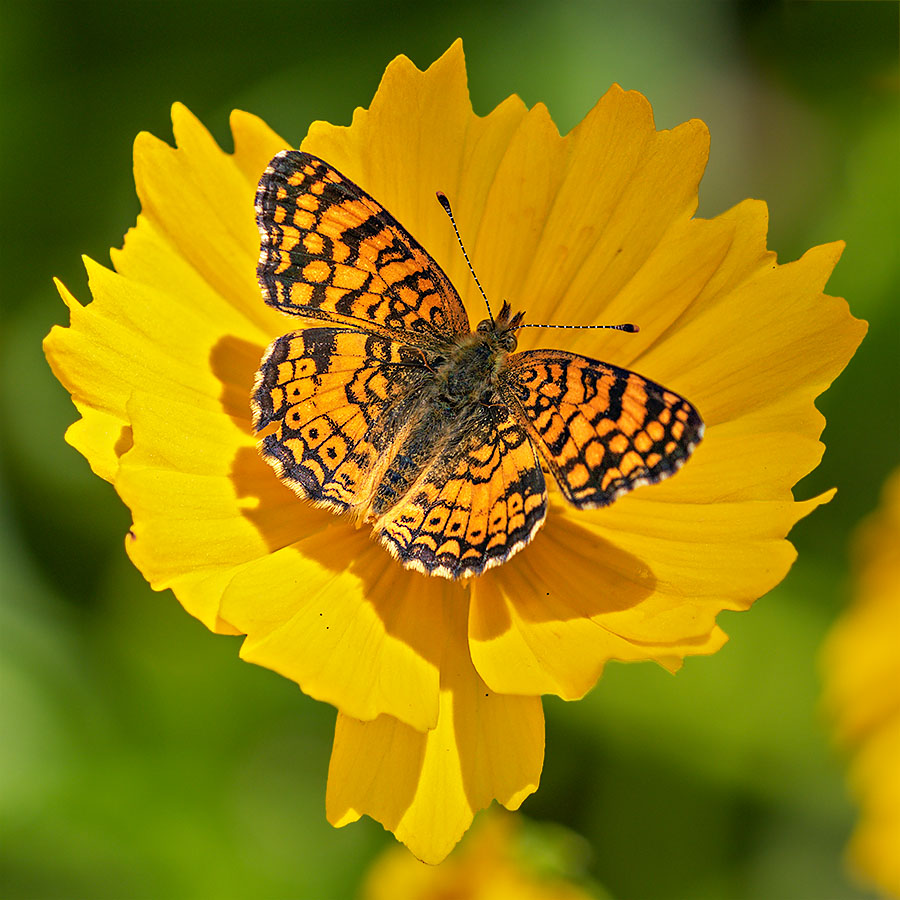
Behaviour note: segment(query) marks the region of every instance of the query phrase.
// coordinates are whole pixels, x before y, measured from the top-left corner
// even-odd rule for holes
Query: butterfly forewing
[[[695,408],[682,397],[633,372],[575,354],[551,350],[534,350],[513,355],[507,363],[506,396],[519,414],[566,498],[579,508],[604,507],[629,490],[670,477],[683,464],[703,435],[703,424]]]
[[[437,263],[405,229],[369,195],[322,160],[305,152],[291,150],[278,153],[261,178],[256,199],[257,222],[262,236],[258,278],[266,303],[286,313],[405,333],[408,340],[448,337],[469,332],[468,320],[459,296]]]

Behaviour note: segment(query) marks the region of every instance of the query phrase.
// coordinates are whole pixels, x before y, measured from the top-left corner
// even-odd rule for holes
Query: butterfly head
[[[476,333],[489,343],[506,352],[513,352],[517,346],[517,339],[516,332],[520,326],[525,313],[521,311],[511,314],[511,306],[505,300],[496,319],[486,319],[479,322],[476,328]]]

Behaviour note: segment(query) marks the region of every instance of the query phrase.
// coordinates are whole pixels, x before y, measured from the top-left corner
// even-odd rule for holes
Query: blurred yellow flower
[[[573,852],[577,850],[572,833],[553,835],[541,828],[529,830],[517,816],[492,810],[475,827],[451,859],[436,867],[425,866],[395,845],[384,852],[369,869],[361,894],[362,900],[519,900],[590,900],[605,896],[592,884],[589,891],[572,879],[582,880]]]
[[[662,484],[638,490],[605,509],[578,512],[552,494],[546,525],[524,552],[477,578],[453,582],[404,570],[364,530],[296,498],[258,455],[248,401],[261,355],[269,342],[297,325],[264,304],[255,278],[260,239],[254,223],[254,193],[261,173],[286,142],[249,113],[233,113],[234,154],[225,154],[183,106],[172,108],[176,149],[144,133],[135,142],[135,179],[143,211],[112,259],[114,271],[86,260],[93,303],[84,307],[60,284],[72,326],[54,328],[45,343],[48,360],[81,414],[66,438],[117,491],[134,516],[126,551],[155,589],[171,588],[185,608],[215,632],[247,635],[240,654],[295,680],[306,693],[339,708],[326,802],[328,819],[339,827],[368,813],[425,861],[439,862],[493,798],[513,810],[538,786],[543,759],[542,693],[576,700],[593,686],[608,660],[654,660],[674,672],[687,655],[714,653],[726,639],[714,620],[722,609],[744,609],[783,578],[796,555],[786,536],[792,525],[831,495],[795,503],[790,487],[819,463],[823,420],[812,402],[845,366],[865,332],[843,301],[821,293],[843,247],[826,244],[783,266],[765,246],[767,214],[764,203],[748,200],[713,220],[693,218],[708,148],[708,130],[699,120],[657,132],[647,99],[614,85],[571,133],[561,137],[542,104],[529,109],[514,95],[483,118],[472,112],[460,42],[423,73],[403,56],[390,63],[369,109],[357,109],[349,128],[314,122],[301,148],[328,161],[384,204],[436,258],[458,289],[474,322],[484,310],[434,191],[447,191],[488,296],[513,299],[536,322],[638,322],[640,335],[592,331],[566,333],[565,347],[640,372],[690,399],[707,423],[706,437],[683,472]],[[561,344],[539,328],[522,333],[520,349]]]
[[[900,469],[886,483],[880,509],[861,526],[858,533],[858,576],[852,604],[833,629],[823,653],[826,704],[834,719],[836,735],[842,746],[852,752],[849,777],[852,790],[860,806],[860,819],[849,847],[851,862],[861,875],[890,896],[900,898]]]

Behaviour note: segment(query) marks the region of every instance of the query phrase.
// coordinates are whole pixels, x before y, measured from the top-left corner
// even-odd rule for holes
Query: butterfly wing
[[[540,462],[524,427],[507,408],[500,406],[480,407],[457,439],[447,442],[397,505],[375,522],[376,533],[389,550],[407,567],[450,578],[475,575],[508,559],[531,540],[546,517],[547,501],[546,487]]]
[[[508,361],[505,392],[567,499],[580,509],[610,505],[617,497],[641,485],[658,482],[674,474],[701,440],[704,427],[697,410],[685,399],[636,373],[579,355],[551,350],[535,350],[512,355]]]
[[[277,338],[268,348],[258,373],[251,402],[256,432],[263,432],[259,450],[285,483],[300,495],[339,512],[353,511],[363,515],[374,493],[387,451],[408,417],[408,411],[426,371],[421,349],[360,330],[317,326]]]
[[[420,333],[435,339],[469,332],[468,319],[459,296],[438,264],[395,218],[362,189],[320,159],[302,151],[285,150],[275,156],[261,178],[256,197],[256,216],[262,242],[257,276],[266,303],[286,313],[352,325],[406,332],[408,341]]]

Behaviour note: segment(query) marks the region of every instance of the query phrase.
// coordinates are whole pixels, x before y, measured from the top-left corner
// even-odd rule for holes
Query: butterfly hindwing
[[[420,349],[355,329],[321,327],[290,333],[275,340],[263,358],[252,397],[255,430],[262,433],[259,450],[285,483],[300,495],[340,512],[364,509],[376,486],[379,466],[407,417],[405,413],[424,376]]]
[[[572,353],[552,350],[534,350],[512,355],[508,362],[506,392],[567,499],[580,509],[610,505],[617,497],[641,485],[658,482],[672,475],[686,460],[703,435],[703,424],[695,408],[686,399],[631,371]]]
[[[531,539],[545,519],[547,504],[546,487],[539,459],[524,427],[509,410],[501,406],[484,407],[474,416],[464,434],[442,446],[401,501],[374,524],[383,544],[408,567],[453,578],[478,574],[510,557]]]
[[[405,333],[409,341],[468,333],[468,320],[459,296],[442,269],[400,223],[362,189],[320,159],[303,151],[287,150],[276,155],[260,180],[256,201],[256,212],[261,238],[258,278],[266,303],[286,313]]]

